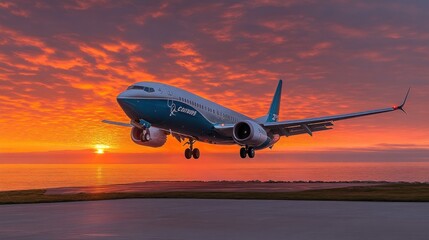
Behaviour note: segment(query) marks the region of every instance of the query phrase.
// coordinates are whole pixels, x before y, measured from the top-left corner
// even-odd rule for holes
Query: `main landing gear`
[[[197,141],[196,140],[190,139],[189,141],[185,143],[185,145],[187,144],[191,145],[185,151],[185,158],[188,159],[192,158],[197,159],[200,157],[200,152],[198,148],[193,148],[193,144]]]
[[[255,156],[255,149],[252,147],[251,147],[245,146],[247,147],[242,147],[240,150],[240,157],[242,158],[246,158],[247,155],[250,158],[254,158]]]

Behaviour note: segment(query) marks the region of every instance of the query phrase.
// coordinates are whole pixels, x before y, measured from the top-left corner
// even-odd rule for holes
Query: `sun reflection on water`
[[[96,174],[97,184],[103,184],[104,180],[103,167],[101,166],[97,166],[96,170]]]

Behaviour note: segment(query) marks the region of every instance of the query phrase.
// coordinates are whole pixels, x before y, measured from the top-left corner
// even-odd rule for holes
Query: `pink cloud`
[[[144,25],[148,19],[155,19],[168,15],[167,9],[169,5],[168,3],[164,2],[165,3],[161,3],[157,8],[145,8],[144,10],[145,12],[135,17],[134,18],[135,23],[139,24],[140,25]]]
[[[258,42],[267,43],[281,44],[285,43],[286,39],[282,36],[269,33],[256,34],[252,33],[247,33],[243,32],[241,35],[246,38],[249,38],[254,40]]]
[[[320,42],[311,47],[311,49],[304,51],[298,53],[298,56],[302,58],[308,58],[317,56],[321,54],[327,49],[331,48],[333,44],[329,42]]]
[[[233,40],[234,34],[234,28],[243,16],[246,10],[245,4],[238,3],[230,6],[225,7],[224,9],[222,5],[213,5],[211,9],[197,9],[197,13],[204,10],[209,11],[214,11],[216,10],[221,12],[219,16],[219,20],[214,23],[206,24],[200,24],[201,31],[213,37],[218,41],[223,42],[228,42]]]
[[[105,5],[110,1],[106,0],[74,0],[72,1],[67,3],[62,6],[66,9],[73,10],[85,10],[98,6]]]
[[[202,28],[201,27],[201,31],[213,37],[217,40],[221,42],[227,42],[232,41],[233,37],[232,36],[232,26],[230,25],[224,25],[226,26],[218,27],[212,27],[206,26]]]
[[[396,60],[396,58],[394,57],[390,57],[386,56],[382,53],[377,51],[364,51],[366,52],[359,53],[358,52],[357,57],[362,58],[375,62],[388,62]]]
[[[285,20],[271,20],[267,21],[264,21],[259,24],[273,31],[281,31],[294,29],[299,26],[303,24],[297,21]]]
[[[369,34],[368,33],[364,31],[359,29],[353,28],[338,24],[334,24],[330,26],[330,29],[334,32],[344,37],[353,38],[360,38],[365,37]]]
[[[16,16],[24,17],[28,18],[30,15],[29,11],[23,9],[19,7],[14,3],[13,2],[9,2],[5,1],[6,2],[0,2],[0,8],[6,9],[7,10],[12,14]]]

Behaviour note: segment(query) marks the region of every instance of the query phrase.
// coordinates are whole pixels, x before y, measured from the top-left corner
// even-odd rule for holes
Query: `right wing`
[[[125,127],[132,127],[134,126],[129,123],[117,122],[115,121],[105,120],[100,121],[107,124],[109,124]]]
[[[192,136],[175,132],[170,129],[168,130],[164,129],[160,129],[168,135],[170,134],[171,135],[180,142],[181,142],[187,138],[190,139],[197,139],[197,138]],[[119,122],[108,120],[102,120],[101,122],[108,124],[124,127],[132,127],[135,126],[130,123],[127,123]]]

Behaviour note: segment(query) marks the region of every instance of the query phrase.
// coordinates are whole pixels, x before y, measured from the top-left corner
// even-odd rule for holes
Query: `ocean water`
[[[9,190],[45,188],[71,186],[87,186],[152,181],[185,181],[194,180],[205,181],[228,180],[258,180],[265,181],[270,180],[283,181],[388,181],[429,182],[429,162],[307,162],[263,163],[244,163],[205,164],[201,162],[188,162],[169,164],[0,164],[0,191]]]

